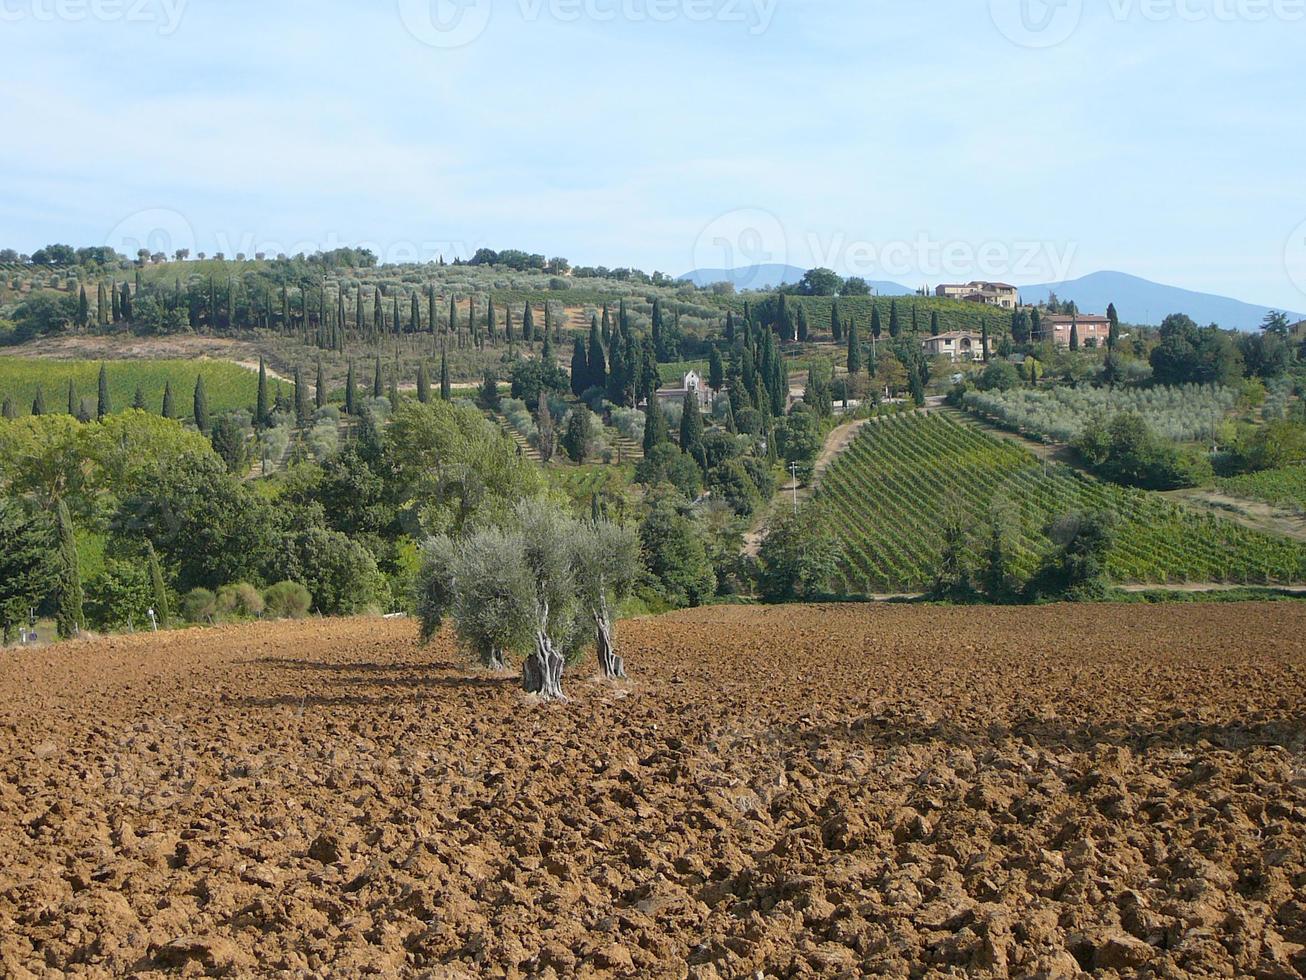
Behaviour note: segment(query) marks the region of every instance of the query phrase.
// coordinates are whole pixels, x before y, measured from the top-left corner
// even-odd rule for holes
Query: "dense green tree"
[[[643,561],[651,576],[656,590],[666,601],[676,606],[698,606],[710,599],[716,591],[716,575],[707,554],[701,529],[695,522],[679,513],[668,502],[654,504],[640,526],[639,532]]]
[[[600,325],[597,317],[592,317],[587,355],[588,377],[588,386],[594,388],[605,389],[607,381],[607,369]]]
[[[297,425],[304,426],[309,420],[311,413],[308,391],[300,366],[296,365],[293,374],[295,415]]]
[[[59,587],[59,564],[51,527],[42,517],[29,517],[17,501],[9,497],[0,497],[0,625],[3,629],[3,644],[11,642],[15,628],[27,622],[30,612],[42,604],[47,597]]]
[[[440,381],[440,399],[445,402],[452,401],[452,391],[449,370],[447,360],[447,354],[442,352],[441,360]]]
[[[571,361],[570,388],[573,394],[578,397],[589,387],[588,368],[588,358],[584,341],[578,336],[574,342],[573,353]]]
[[[856,378],[862,368],[862,357],[858,326],[855,319],[850,319],[848,327],[847,338],[848,353],[846,366],[850,378]]]
[[[228,473],[241,476],[249,469],[250,450],[244,427],[234,415],[228,413],[219,416],[212,425],[209,436],[215,452],[225,462]]]
[[[78,636],[86,623],[83,611],[84,600],[76,538],[66,501],[61,499],[56,506],[56,523],[59,549],[58,598],[56,609],[56,628],[59,637],[65,639]]]
[[[583,404],[578,404],[569,414],[561,441],[561,447],[570,459],[578,464],[583,464],[594,455],[599,439],[598,427],[589,408]]]
[[[107,373],[107,366],[102,363],[99,368],[97,406],[96,418],[102,420],[112,412]]]
[[[709,354],[708,386],[715,392],[722,392],[725,387],[725,375],[723,361],[719,349],[714,345]]]
[[[486,371],[478,393],[478,402],[485,410],[498,413],[501,407],[498,379],[492,371]]]
[[[679,444],[683,452],[699,463],[700,467],[706,469],[706,462],[703,445],[704,427],[697,394],[691,391],[685,394],[683,401],[679,437]]]
[[[796,514],[785,514],[772,527],[762,545],[759,555],[761,570],[758,583],[762,596],[769,601],[776,602],[816,598],[829,592],[842,559],[842,551],[829,526],[814,509],[805,509]]]
[[[1068,514],[1052,522],[1045,530],[1054,547],[1027,586],[1027,597],[1034,599],[1081,599],[1102,598],[1107,592],[1106,571],[1107,556],[1113,543],[1116,522],[1113,514],[1105,511]]]
[[[210,421],[207,398],[204,382],[203,374],[197,376],[193,397],[193,416],[196,427],[201,433],[208,435],[210,431]]]
[[[646,455],[669,438],[667,422],[658,399],[654,397],[647,403],[645,411],[645,421],[643,439],[643,450]]]
[[[147,561],[151,588],[151,596],[157,624],[164,629],[168,629],[171,624],[171,612],[169,598],[157,552],[152,542],[146,540]]]
[[[417,372],[417,397],[419,402],[423,404],[429,403],[430,399],[430,385],[425,363],[424,361],[419,361]]]

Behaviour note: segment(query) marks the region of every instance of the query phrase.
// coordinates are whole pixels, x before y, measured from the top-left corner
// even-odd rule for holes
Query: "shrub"
[[[196,587],[186,594],[181,603],[181,611],[184,618],[188,621],[194,623],[201,623],[210,621],[217,615],[217,598],[213,592],[203,587]]]
[[[312,598],[307,589],[300,583],[285,581],[270,586],[264,593],[265,613],[269,618],[282,619],[299,619],[306,616],[312,604]]]
[[[216,606],[218,614],[225,617],[244,618],[258,617],[263,613],[265,606],[263,598],[256,588],[248,583],[243,582],[221,587],[216,596]]]

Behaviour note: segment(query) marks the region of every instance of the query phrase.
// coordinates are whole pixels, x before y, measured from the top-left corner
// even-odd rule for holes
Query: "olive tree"
[[[574,543],[576,585],[583,611],[592,619],[595,629],[597,658],[604,678],[625,678],[624,660],[615,651],[613,611],[632,591],[641,571],[639,538],[633,530],[604,520],[584,523]]]
[[[519,502],[502,526],[481,527],[456,540],[443,535],[426,542],[423,569],[419,580],[418,607],[424,638],[429,639],[448,618],[461,638],[488,668],[504,668],[510,650],[524,653],[523,688],[546,699],[565,700],[561,679],[567,662],[580,654],[590,635],[595,636],[601,669],[607,677],[624,677],[624,665],[614,650],[613,610],[634,586],[639,570],[639,545],[634,533],[602,521],[578,521],[547,499],[531,498]]]

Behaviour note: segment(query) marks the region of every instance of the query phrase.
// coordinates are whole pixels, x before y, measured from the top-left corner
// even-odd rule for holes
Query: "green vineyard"
[[[1306,547],[1220,519],[1187,511],[1154,494],[1102,484],[1067,467],[1045,464],[1025,449],[943,416],[910,414],[871,423],[825,473],[812,505],[820,510],[844,545],[843,586],[849,594],[921,591],[932,583],[942,549],[945,516],[956,510],[975,534],[977,547],[994,510],[1000,508],[1012,530],[1016,572],[1025,577],[1033,571],[1049,545],[1042,529],[1055,517],[1073,511],[1108,510],[1121,521],[1108,565],[1111,578],[1119,584],[1238,583],[1285,583],[1306,581]]]
[[[119,411],[130,407],[137,387],[142,391],[149,412],[161,412],[165,385],[171,382],[177,411],[187,417],[191,414],[192,398],[197,377],[203,374],[210,412],[218,413],[236,409],[253,409],[257,397],[258,377],[256,372],[233,363],[215,360],[113,360],[105,362],[112,407]],[[0,398],[11,398],[19,415],[29,415],[38,384],[42,389],[47,411],[66,410],[68,385],[71,380],[78,398],[96,399],[101,361],[64,361],[29,358],[0,357]],[[281,381],[280,388],[287,397],[293,397],[293,384]],[[269,387],[274,395],[279,383],[272,381]]]
[[[1278,469],[1273,469],[1217,481],[1218,488],[1234,496],[1250,498],[1287,509],[1306,513],[1306,465],[1297,465]]]

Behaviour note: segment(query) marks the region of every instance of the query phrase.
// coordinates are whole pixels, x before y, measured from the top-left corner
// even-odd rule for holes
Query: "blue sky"
[[[188,245],[197,251],[276,251],[368,242],[386,259],[424,258],[491,245],[565,255],[576,263],[638,266],[678,274],[696,266],[789,260],[913,285],[965,276],[1032,282],[1110,269],[1271,305],[1306,309],[1306,116],[1300,52],[1306,49],[1306,0],[1051,0],[894,0],[462,0],[461,21],[449,0],[426,0],[282,0],[0,0],[0,113],[7,142],[0,156],[0,243],[27,251],[47,242]]]

